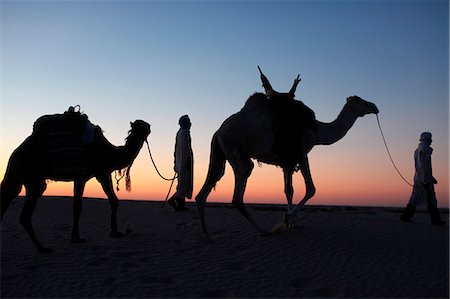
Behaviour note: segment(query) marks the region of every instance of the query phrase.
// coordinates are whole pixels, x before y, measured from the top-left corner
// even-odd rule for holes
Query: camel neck
[[[124,168],[130,165],[134,160],[137,156],[139,152],[142,147],[144,140],[141,139],[143,138],[139,138],[131,133],[127,138],[126,141],[125,145],[118,148],[120,152],[119,156],[121,157],[117,160],[120,160],[120,168]]]
[[[354,111],[349,103],[346,103],[336,119],[329,123],[324,123],[317,120],[317,137],[316,144],[328,145],[336,142],[345,136],[346,134],[353,125],[358,117],[356,111]]]

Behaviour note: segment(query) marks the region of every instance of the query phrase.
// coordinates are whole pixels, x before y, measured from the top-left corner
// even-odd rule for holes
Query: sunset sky
[[[34,121],[43,114],[63,113],[70,106],[79,105],[93,123],[100,126],[108,140],[117,145],[123,145],[132,120],[143,119],[151,124],[150,145],[159,170],[168,177],[173,175],[173,151],[179,116],[188,113],[193,124],[191,131],[195,161],[194,195],[198,192],[206,177],[211,137],[227,117],[240,110],[251,93],[262,90],[257,65],[261,66],[276,91],[288,91],[298,73],[302,79],[297,90],[297,98],[314,110],[318,120],[329,122],[336,118],[348,96],[357,95],[376,104],[380,111],[379,117],[393,158],[403,175],[411,182],[414,172],[413,154],[421,131],[433,132],[433,172],[439,183],[436,187],[439,206],[449,206],[449,3],[443,0],[403,1],[366,1],[1,1],[1,106],[0,175],[3,179],[9,156],[31,132]],[[390,206],[404,206],[412,190],[399,176],[389,161],[374,114],[359,119],[345,137],[333,145],[315,147],[308,156],[317,193],[307,204]],[[160,179],[151,164],[147,149],[143,147],[132,169],[132,193],[125,192],[124,181],[118,194],[119,199],[138,199],[163,200],[170,184]],[[246,202],[285,203],[281,168],[257,164],[247,186]],[[211,194],[209,201],[231,202],[234,182],[231,168],[227,165],[226,174]],[[50,182],[45,195],[72,195],[72,183]],[[296,203],[304,196],[304,184],[300,173],[295,173],[294,199]],[[94,178],[87,185],[85,196],[105,197]]]

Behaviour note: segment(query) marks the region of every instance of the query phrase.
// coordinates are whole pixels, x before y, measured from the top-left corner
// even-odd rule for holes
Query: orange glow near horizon
[[[312,176],[316,187],[316,195],[306,203],[312,205],[348,205],[371,206],[405,206],[409,198],[412,188],[402,181],[391,165],[385,154],[380,148],[379,140],[370,139],[365,141],[366,150],[359,150],[363,142],[354,137],[352,147],[346,142],[337,143],[330,146],[316,146],[309,155]],[[118,198],[124,200],[164,200],[168,191],[170,183],[159,178],[150,160],[145,144],[135,161],[131,170],[132,192],[125,191],[125,179],[120,182],[120,191],[116,191]],[[286,204],[284,191],[282,168],[264,164],[260,167],[255,160],[255,167],[248,181],[244,201],[248,203],[267,203]],[[164,176],[169,177],[173,176],[173,135],[161,140],[156,133],[149,139],[152,144],[152,151],[158,167]],[[209,139],[196,143],[193,138],[194,162],[194,198],[205,180],[209,161]],[[437,151],[433,155],[433,163],[438,163],[434,169],[434,175],[439,181],[436,190],[439,207],[449,207],[448,173],[443,165],[448,164],[448,157]],[[234,186],[234,176],[231,168],[227,162],[225,174],[208,197],[208,202],[220,202],[231,203]],[[45,195],[60,196],[73,196],[73,183],[49,181]],[[411,182],[414,170],[412,152],[396,161],[407,179]],[[91,179],[86,185],[84,197],[107,198],[96,179]],[[305,194],[303,178],[299,172],[294,174],[294,203],[298,203]],[[6,161],[2,161],[2,169],[6,168]],[[116,182],[112,173],[113,185],[116,189]],[[171,194],[175,193],[176,183],[175,181]],[[26,193],[22,189],[21,196]]]
[[[316,164],[314,158],[319,154],[312,154],[310,159],[312,173],[317,191],[314,197],[308,201],[308,205],[346,205],[369,206],[405,206],[409,198],[412,189],[406,184],[393,172],[385,173],[386,165],[381,164],[378,168],[371,167],[371,171],[355,171],[344,167],[348,162],[344,159],[338,160],[321,155]],[[126,192],[124,180],[119,185],[120,191],[115,191],[120,200],[164,200],[169,189],[170,183],[158,177],[146,154],[141,152],[131,170],[132,192]],[[244,202],[249,203],[286,204],[284,190],[282,168],[264,164],[260,167],[256,162],[255,167],[247,185]],[[231,203],[234,185],[234,178],[231,167],[227,164],[225,175],[217,184],[208,198],[208,202],[220,202]],[[58,196],[73,196],[73,182],[57,182],[49,181],[45,195]],[[89,181],[86,186],[84,196],[96,198],[107,198],[95,178]],[[303,179],[300,173],[294,173],[294,204],[298,203],[305,193]],[[439,183],[436,187],[439,207],[448,207],[448,186]],[[195,170],[194,192],[193,199],[200,189],[206,176],[206,167],[201,170],[198,166]],[[361,169],[367,169],[363,163],[371,163],[363,157],[356,157],[352,154],[352,159],[358,162]],[[171,169],[171,162],[169,161],[160,165],[163,175],[170,177],[172,173],[164,173],[164,170]],[[176,181],[172,188],[171,194],[175,193]],[[112,173],[114,189],[116,187],[116,182]],[[23,189],[20,195],[24,195]]]

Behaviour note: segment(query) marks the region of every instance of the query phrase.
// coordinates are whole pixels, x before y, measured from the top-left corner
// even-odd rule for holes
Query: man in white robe
[[[174,169],[177,174],[178,180],[177,188],[175,193],[168,201],[171,207],[178,211],[187,210],[189,209],[185,206],[185,198],[191,199],[193,190],[193,153],[191,145],[191,138],[190,133],[191,123],[188,115],[183,115],[179,120],[180,129],[177,131],[174,155]]]
[[[427,209],[431,218],[431,224],[436,225],[441,225],[446,224],[440,218],[437,206],[437,202],[434,188],[434,184],[437,184],[437,180],[433,177],[432,172],[431,155],[433,150],[430,146],[432,142],[432,134],[429,132],[423,132],[420,137],[420,143],[414,154],[415,168],[414,185],[410,199],[400,219],[405,222],[410,222],[415,212],[416,206],[427,203]]]

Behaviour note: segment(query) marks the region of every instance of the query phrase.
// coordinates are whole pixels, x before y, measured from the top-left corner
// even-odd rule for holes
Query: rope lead
[[[395,164],[391,155],[386,141],[380,123],[378,113],[376,115],[378,125],[385,147],[389,157],[392,164],[399,175],[403,180],[405,182],[409,185],[409,186],[414,187],[413,185],[406,180],[399,170]]]
[[[151,160],[155,169],[160,177],[164,180],[168,181],[172,181],[177,177],[176,172],[173,178],[167,178],[162,175],[159,171],[156,165],[152,156],[149,144],[147,140],[145,140]]]
[[[167,194],[164,202],[161,207],[162,209],[165,205],[165,204],[167,201],[171,191],[174,181],[177,177],[178,177],[176,172],[173,177],[174,178],[169,179],[165,177],[160,173],[152,156],[148,140],[145,140],[152,163],[155,169],[158,174],[162,179],[167,181],[171,181],[171,183]]]

